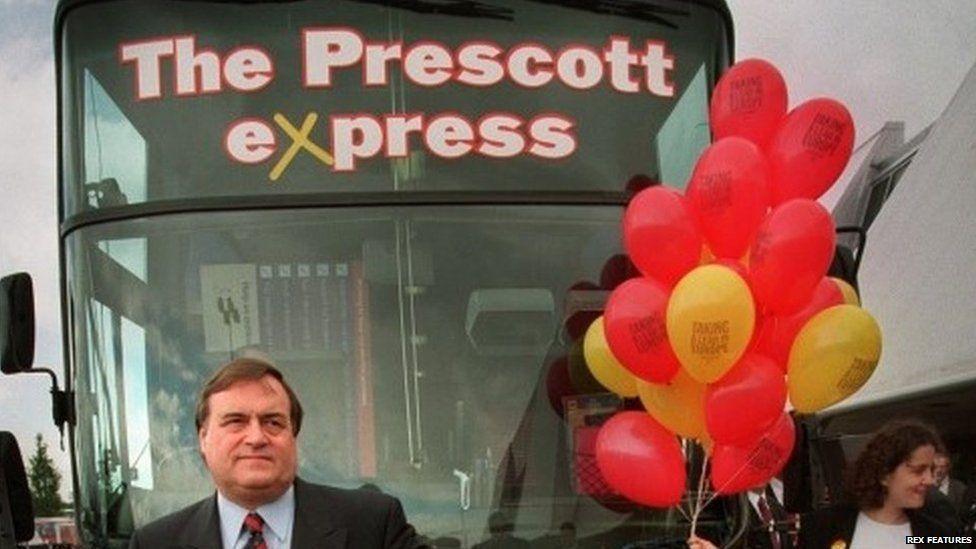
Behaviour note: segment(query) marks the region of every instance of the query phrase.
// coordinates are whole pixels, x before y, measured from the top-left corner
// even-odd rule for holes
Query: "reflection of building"
[[[55,547],[57,548],[80,547],[80,543],[74,519],[69,517],[45,517],[35,519],[35,536],[29,543],[28,547]]]
[[[901,123],[889,123],[862,149],[864,158],[854,167],[851,182],[833,211],[839,225],[861,225],[869,230],[859,278],[864,306],[877,318],[884,334],[884,352],[878,369],[865,388],[839,408],[900,395],[965,383],[976,379],[976,340],[972,326],[976,310],[976,221],[972,212],[976,204],[976,66],[973,67],[939,119],[912,139],[905,142]]]

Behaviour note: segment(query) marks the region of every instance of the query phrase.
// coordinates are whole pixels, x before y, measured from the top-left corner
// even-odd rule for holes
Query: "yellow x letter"
[[[300,150],[304,148],[326,165],[333,165],[333,157],[326,151],[311,141],[308,137],[317,122],[317,114],[313,112],[307,114],[300,129],[296,129],[281,113],[275,113],[274,120],[292,140],[291,145],[275,165],[269,175],[269,179],[273,182],[278,180]]]

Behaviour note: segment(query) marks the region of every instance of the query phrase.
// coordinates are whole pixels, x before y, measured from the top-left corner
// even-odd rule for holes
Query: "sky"
[[[830,96],[846,104],[853,114],[860,142],[890,120],[905,121],[907,136],[914,135],[939,116],[976,59],[976,2],[969,0],[813,0],[781,2],[730,0],[735,26],[737,60],[761,56],[780,68],[789,87],[791,107],[813,97]],[[26,270],[34,277],[37,314],[36,363],[62,372],[57,266],[55,87],[51,31],[55,1],[51,0],[0,0],[0,271],[0,275]],[[0,376],[0,429],[10,430],[19,438],[23,454],[32,453],[34,433],[42,433],[65,476],[63,492],[70,492],[68,456],[58,449],[57,432],[51,420],[47,376]],[[835,202],[844,188],[837,186],[822,199],[828,206]]]

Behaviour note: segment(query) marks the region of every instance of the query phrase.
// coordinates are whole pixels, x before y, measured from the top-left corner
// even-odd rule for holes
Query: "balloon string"
[[[687,497],[687,513],[683,513],[684,517],[690,522],[692,522],[692,515],[694,515],[694,509],[695,505],[691,497]],[[691,445],[693,441],[689,438],[683,438],[684,448],[685,455],[691,454],[692,449]],[[691,476],[693,473],[693,466],[688,459],[687,475]]]
[[[696,496],[696,501],[694,511],[691,518],[691,536],[695,535],[699,516],[708,503],[702,506],[702,496],[704,489],[704,483],[706,475],[706,471],[708,460],[703,456],[698,482],[698,486]]]
[[[720,486],[717,486],[714,494],[706,501],[705,506],[709,504],[732,482],[745,470],[747,466],[751,463],[754,452],[750,453],[750,457]],[[767,440],[767,436],[763,436],[760,440]]]
[[[681,514],[684,519],[690,522],[692,520],[687,512],[683,509],[681,505],[676,505],[678,506],[673,507]]]

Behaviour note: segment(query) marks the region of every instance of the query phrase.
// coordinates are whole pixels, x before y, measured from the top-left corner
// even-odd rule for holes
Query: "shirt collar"
[[[265,537],[273,537],[279,546],[287,546],[286,542],[290,538],[293,522],[295,505],[294,486],[290,486],[286,492],[276,500],[258,507],[254,511],[260,515],[265,524]],[[244,519],[250,511],[231,501],[218,491],[217,502],[221,526],[221,534],[224,548],[234,547],[237,540],[241,534]]]
[[[765,495],[767,486],[771,489],[778,503],[782,505],[784,500],[784,497],[783,493],[784,489],[782,481],[775,477],[774,477],[769,481],[768,485],[764,485],[759,488],[747,491],[747,495],[748,499],[754,508],[758,509],[758,501],[761,495]]]

